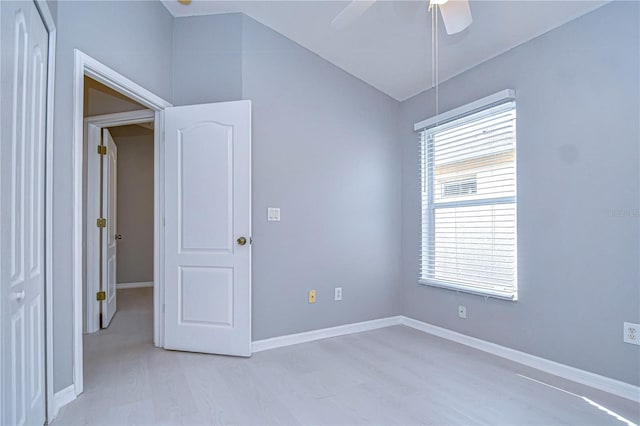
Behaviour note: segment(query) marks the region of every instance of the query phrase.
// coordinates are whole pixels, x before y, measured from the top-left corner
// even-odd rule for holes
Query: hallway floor
[[[53,425],[203,424],[310,424],[354,424],[519,425],[627,425],[640,422],[640,405],[464,346],[400,326],[334,338],[257,353],[250,359],[168,351],[153,347],[152,338],[153,329],[152,288],[122,290],[118,292],[119,309],[109,328],[85,337],[85,392],[61,410]]]

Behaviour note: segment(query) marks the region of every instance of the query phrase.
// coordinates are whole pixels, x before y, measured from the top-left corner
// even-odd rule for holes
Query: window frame
[[[495,197],[469,200],[445,201],[435,201],[435,196],[437,185],[434,174],[435,139],[434,133],[427,130],[445,125],[464,118],[508,103],[513,105],[513,110],[516,110],[514,91],[508,90],[443,114],[447,119],[443,122],[433,119],[426,120],[415,125],[415,130],[421,134],[420,142],[421,222],[419,260],[420,269],[418,279],[419,284],[488,297],[511,301],[518,301],[518,257],[517,253],[518,239],[517,215],[518,210],[517,193],[517,135],[513,143],[514,156],[513,165],[515,171],[514,182],[516,193],[512,196]],[[438,209],[495,205],[513,204],[515,210],[514,237],[514,274],[512,288],[512,292],[499,291],[491,288],[479,288],[466,284],[440,280],[435,277],[436,262],[435,257],[431,260],[423,260],[425,247],[427,253],[435,253],[436,213]],[[508,94],[498,100],[495,96],[500,94]],[[517,130],[517,123],[513,124]],[[447,198],[441,195],[440,199]]]

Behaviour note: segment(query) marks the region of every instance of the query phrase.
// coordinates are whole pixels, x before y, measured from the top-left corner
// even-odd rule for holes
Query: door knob
[[[245,245],[247,241],[245,237],[239,237],[237,240],[238,245],[243,246]]]
[[[116,240],[120,240],[122,239],[122,235],[120,234],[116,234],[115,237]]]

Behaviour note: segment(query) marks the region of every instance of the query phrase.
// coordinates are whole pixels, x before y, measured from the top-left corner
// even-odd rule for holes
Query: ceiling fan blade
[[[377,0],[352,0],[331,22],[331,27],[338,29],[343,28],[351,24],[366,12]]]
[[[452,35],[462,31],[471,25],[472,21],[472,16],[468,0],[449,0],[439,6],[447,34]]]

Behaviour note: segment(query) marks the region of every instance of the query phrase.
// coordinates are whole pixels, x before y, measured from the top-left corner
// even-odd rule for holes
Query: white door
[[[102,207],[106,220],[106,225],[102,233],[102,272],[102,289],[106,294],[106,298],[101,303],[101,328],[108,327],[116,311],[117,292],[116,291],[117,241],[116,237],[117,227],[117,147],[108,129],[103,129],[103,143],[107,148],[107,152],[103,159],[103,172]]]
[[[44,319],[44,169],[46,114],[48,34],[33,2],[2,2],[0,4],[1,26],[1,89],[2,95],[0,169],[0,220],[1,224],[0,275],[1,378],[0,423],[16,425],[27,424],[41,425],[45,422]]]
[[[219,354],[251,356],[251,332],[250,237],[251,218],[250,214],[251,188],[250,169],[251,137],[251,101],[231,102],[168,108],[165,114],[165,348],[169,349]]]

